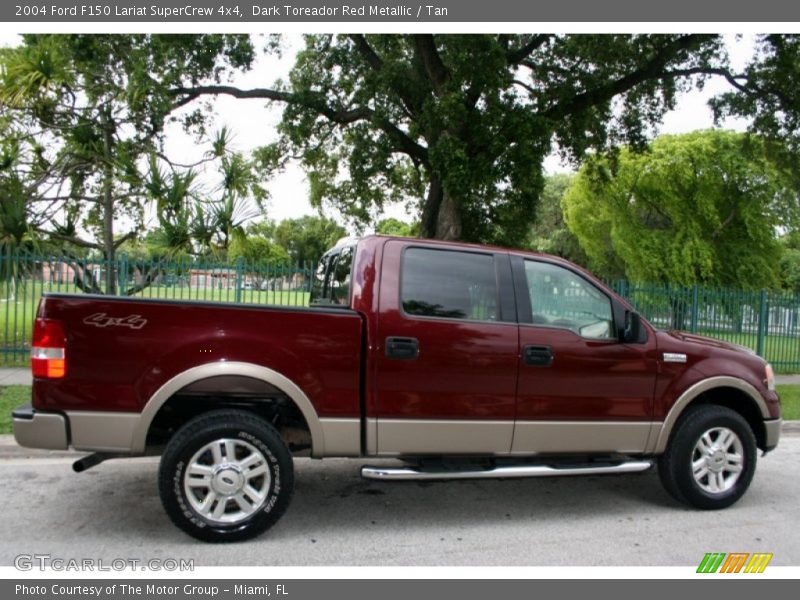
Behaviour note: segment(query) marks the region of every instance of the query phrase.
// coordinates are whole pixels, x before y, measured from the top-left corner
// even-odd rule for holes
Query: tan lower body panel
[[[378,421],[374,418],[367,418],[365,421],[365,432],[366,454],[369,456],[374,456],[378,454],[377,432],[378,428]]]
[[[631,453],[642,453],[647,450],[652,426],[651,422],[593,421],[522,421],[515,424],[511,455],[522,455],[544,453],[604,453],[608,452]]]
[[[377,454],[382,456],[436,454],[507,455],[510,449],[514,425],[513,421],[424,420],[398,419],[379,419],[377,421]]]
[[[782,418],[764,421],[765,429],[765,446],[768,448],[773,448],[777,445],[780,438],[782,423]]]
[[[65,417],[59,414],[36,411],[31,419],[13,418],[13,430],[16,441],[19,445],[24,447],[54,450],[64,450],[68,449],[67,434],[67,427]]]
[[[360,419],[356,418],[352,419],[346,418],[322,418],[320,421],[324,437],[324,457],[356,457],[361,455],[361,424]]]
[[[70,429],[71,446],[76,450],[127,453],[132,453],[134,431],[141,418],[141,413],[107,412],[77,411],[66,411]]]

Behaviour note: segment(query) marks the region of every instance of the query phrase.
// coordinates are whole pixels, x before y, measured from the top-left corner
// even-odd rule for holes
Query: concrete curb
[[[800,434],[800,420],[788,420],[783,422],[781,432],[783,434],[792,435],[796,435]]]
[[[32,375],[29,368],[0,368],[0,386],[22,385],[32,386]]]
[[[12,434],[4,434],[0,436],[0,460],[5,459],[31,459],[54,458],[69,458],[76,459],[85,454],[72,451],[63,451],[41,450],[21,447],[16,442]]]

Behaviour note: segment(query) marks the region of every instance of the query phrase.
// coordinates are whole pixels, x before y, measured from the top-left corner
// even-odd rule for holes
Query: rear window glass
[[[421,248],[408,248],[403,255],[401,290],[401,299],[404,312],[410,315],[459,319],[494,321],[498,320],[497,286],[493,255]]]
[[[348,246],[328,253],[322,257],[315,273],[309,301],[310,305],[343,306],[349,306],[350,298],[350,292],[354,246]]]

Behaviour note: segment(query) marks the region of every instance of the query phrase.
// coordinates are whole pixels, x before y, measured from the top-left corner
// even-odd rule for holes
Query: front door
[[[508,454],[511,448],[514,419],[516,382],[519,365],[518,330],[515,320],[513,298],[501,299],[501,285],[512,288],[508,254],[476,250],[463,251],[397,240],[388,242],[384,248],[377,337],[374,405],[369,413],[375,417],[377,453],[385,455],[419,454]]]
[[[512,257],[520,317],[520,338],[521,358],[516,421],[512,454],[579,452],[638,453],[646,448],[652,419],[654,388],[657,368],[654,335],[650,335],[645,343],[625,344],[619,342],[612,300],[602,289],[578,272],[555,262]]]

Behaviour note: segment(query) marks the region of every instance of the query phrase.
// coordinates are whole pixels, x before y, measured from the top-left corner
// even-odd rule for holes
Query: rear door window
[[[499,321],[498,298],[498,288],[493,255],[489,254],[411,247],[403,253],[401,280],[401,301],[404,313],[414,316],[491,321]]]

